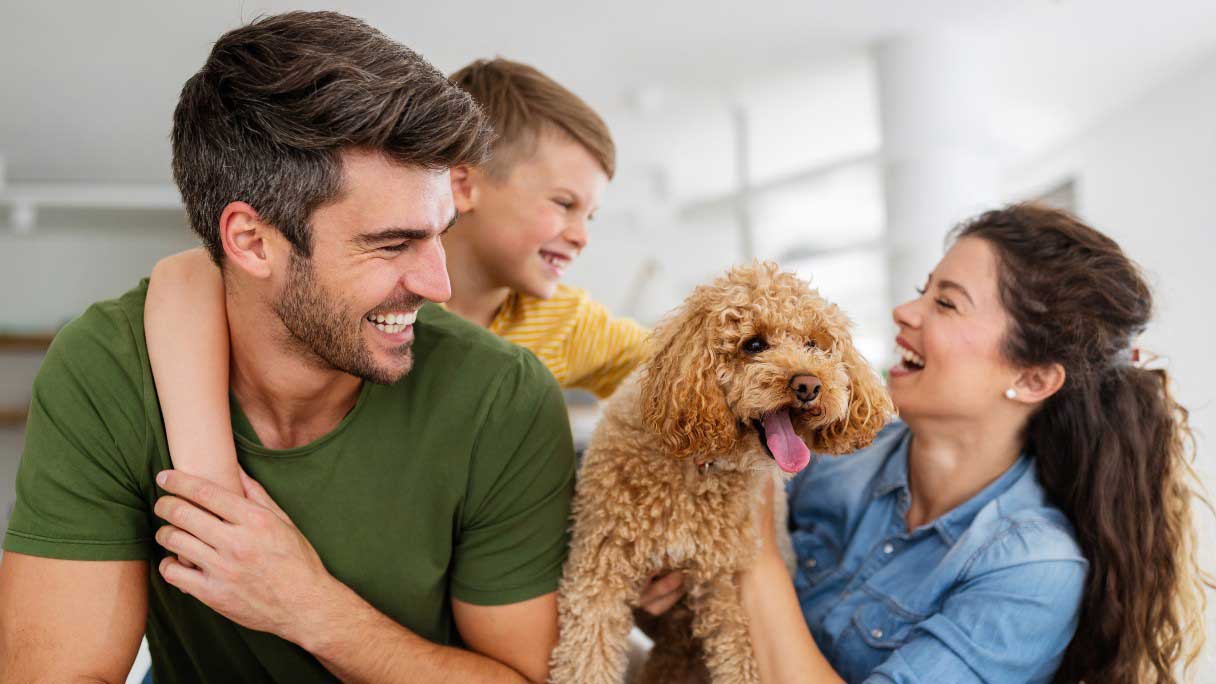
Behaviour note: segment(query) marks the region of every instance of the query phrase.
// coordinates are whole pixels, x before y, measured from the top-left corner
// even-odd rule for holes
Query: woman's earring
[[[1008,399],[1012,400],[1017,397],[1017,393],[1015,389],[1009,388],[1004,392],[1004,396]]]

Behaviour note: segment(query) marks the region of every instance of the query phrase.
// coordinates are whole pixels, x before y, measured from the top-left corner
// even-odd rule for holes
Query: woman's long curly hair
[[[1174,400],[1165,369],[1146,369],[1132,362],[1131,350],[1152,316],[1152,295],[1139,269],[1113,240],[1061,210],[1022,203],[983,214],[953,231],[953,239],[978,238],[990,244],[998,255],[1000,295],[1011,321],[1002,352],[1017,366],[1063,365],[1067,381],[1030,420],[1025,433],[1026,448],[1035,455],[1041,480],[1052,499],[1070,518],[1089,566],[1077,630],[1054,680],[1059,684],[1176,684],[1181,662],[1189,670],[1203,642],[1204,584],[1212,585],[1198,565],[1191,505],[1202,498],[1192,464],[1196,447],[1185,408]]]

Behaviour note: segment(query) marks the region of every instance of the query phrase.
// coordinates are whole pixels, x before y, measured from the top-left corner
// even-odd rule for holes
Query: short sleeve
[[[533,355],[521,351],[514,369],[506,373],[495,389],[474,447],[473,462],[454,555],[451,588],[454,598],[478,605],[498,605],[521,602],[556,590],[568,544],[568,522],[575,472],[574,453],[565,403],[555,379]]]
[[[579,306],[579,316],[568,343],[570,376],[569,386],[591,391],[601,398],[608,397],[644,358],[648,330],[629,318],[616,318],[601,304],[586,296]]]
[[[63,329],[54,340],[35,379],[23,453],[19,465],[16,484],[17,499],[3,546],[4,550],[37,556],[74,560],[132,560],[149,558],[151,533],[146,500],[133,462],[146,454],[147,423],[142,410],[141,358],[133,337],[133,329],[115,302],[96,305]]]
[[[1012,531],[998,540],[970,570],[964,582],[945,599],[941,610],[913,628],[908,640],[866,679],[864,684],[931,684],[936,682],[1002,684],[1050,682],[1076,629],[1088,565],[1065,532],[1052,527],[1046,535],[1036,534],[1033,528]]]

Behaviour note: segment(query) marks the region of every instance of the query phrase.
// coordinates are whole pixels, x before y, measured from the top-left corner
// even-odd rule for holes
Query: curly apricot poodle
[[[803,281],[768,262],[733,268],[710,285],[701,286],[654,332],[650,357],[608,402],[581,467],[573,509],[572,544],[559,591],[560,637],[552,656],[551,681],[557,684],[617,684],[625,676],[627,635],[634,623],[632,605],[649,576],[677,568],[687,572],[687,592],[681,604],[648,628],[656,643],[641,674],[642,681],[668,684],[710,675],[714,682],[758,682],[757,668],[734,576],[749,565],[760,547],[753,519],[765,481],[782,480],[805,468],[814,454],[846,454],[867,445],[887,421],[893,409],[880,380],[853,347],[847,316]],[[778,514],[784,517],[784,495],[779,493]]]

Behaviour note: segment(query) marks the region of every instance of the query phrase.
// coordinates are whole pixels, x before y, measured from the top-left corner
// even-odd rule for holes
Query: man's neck
[[[231,344],[230,365],[230,387],[246,417],[264,446],[271,449],[289,449],[307,444],[332,431],[356,403],[362,380],[356,377],[325,366],[317,359],[311,359],[294,349],[286,342],[288,334],[275,314],[259,303],[240,301],[229,293],[228,306]]]
[[[457,238],[455,229],[444,241],[452,292],[451,298],[446,304],[448,310],[482,327],[488,327],[509,296],[510,289],[493,279],[466,241]],[[467,216],[460,220],[468,220]]]

